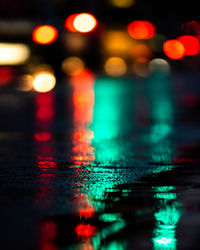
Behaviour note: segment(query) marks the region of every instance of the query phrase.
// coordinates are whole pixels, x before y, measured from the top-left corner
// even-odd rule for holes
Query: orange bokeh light
[[[177,60],[183,58],[185,54],[185,49],[182,43],[177,40],[173,39],[169,40],[167,40],[163,45],[163,50],[167,57],[171,58],[169,59]]]
[[[81,13],[77,15],[76,16],[73,21],[73,26],[76,31],[82,33],[87,33],[92,31],[96,28],[97,24],[97,20],[92,14],[86,13]]]
[[[129,35],[135,39],[149,39],[155,35],[155,28],[153,24],[147,21],[132,21],[128,26],[128,31]]]
[[[52,43],[57,39],[58,33],[57,29],[55,27],[48,25],[41,25],[34,29],[32,36],[34,42],[41,44],[48,44]]]
[[[188,35],[183,35],[185,36],[180,36],[178,39],[178,41],[182,43],[185,49],[185,55],[197,55],[199,52],[200,47],[199,43],[199,39],[194,36]]]
[[[91,70],[87,69],[83,69],[82,71],[77,74],[70,77],[70,82],[75,88],[80,90],[80,89],[84,90],[87,87],[93,86],[94,83],[96,79],[94,74]]]
[[[78,31],[74,28],[73,24],[74,20],[78,14],[73,14],[69,16],[68,16],[65,21],[65,28],[70,31],[72,32],[76,32]]]

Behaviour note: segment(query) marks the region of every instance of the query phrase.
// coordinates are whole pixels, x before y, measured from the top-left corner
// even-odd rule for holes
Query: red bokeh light
[[[185,55],[197,55],[199,52],[200,47],[199,43],[199,39],[193,36],[189,35],[183,35],[185,36],[180,36],[178,39],[178,41],[182,43],[185,49]]]
[[[42,250],[57,250],[57,248],[55,244],[52,242],[54,241],[57,234],[57,226],[54,222],[48,221],[44,222],[43,222],[41,226],[41,234],[40,245],[39,249]]]
[[[37,107],[36,111],[36,115],[39,120],[43,120],[49,122],[53,119],[55,112],[53,107],[54,105],[54,101],[53,94],[49,92],[50,93],[42,93],[37,95],[36,102]]]
[[[78,31],[74,28],[73,24],[74,20],[78,14],[73,14],[69,16],[68,16],[65,21],[65,28],[70,31],[72,32],[76,32]]]
[[[0,67],[0,85],[5,85],[11,82],[13,78],[13,72],[12,68],[8,67]]]
[[[35,133],[34,136],[35,140],[43,142],[51,140],[52,136],[52,134],[48,132],[37,132],[39,133]]]
[[[92,86],[94,84],[95,80],[95,76],[93,72],[91,70],[87,69],[83,69],[81,72],[75,75],[70,77],[70,81],[72,85],[80,90],[81,89],[86,89],[86,87]]]
[[[190,35],[194,36],[198,38],[200,38],[200,23],[194,20],[190,21],[188,21],[182,24],[182,31],[184,35]]]
[[[185,49],[182,43],[177,40],[173,39],[166,41],[163,45],[163,50],[167,57],[171,58],[169,59],[177,60],[183,58],[185,54]]]
[[[132,21],[128,26],[128,31],[129,35],[135,39],[148,39],[154,36],[155,34],[155,29],[154,25],[150,22],[146,21]]]

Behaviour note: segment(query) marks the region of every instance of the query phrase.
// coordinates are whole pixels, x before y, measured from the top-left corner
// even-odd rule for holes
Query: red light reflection
[[[55,151],[52,132],[51,133],[52,128],[52,124],[54,120],[55,106],[53,93],[49,92],[47,93],[43,93],[39,94],[37,93],[35,101],[36,107],[35,113],[36,119],[36,126],[39,132],[35,132],[33,136],[35,140],[36,144],[36,154],[37,166],[39,170],[39,173],[37,177],[38,184],[39,188],[36,199],[37,206],[48,206],[53,200],[54,192],[52,186],[57,175],[57,164],[56,160],[54,156]],[[41,117],[41,113],[43,114]]]
[[[13,78],[13,72],[12,68],[8,67],[0,67],[0,86],[3,85],[9,84],[12,80]]]
[[[95,235],[95,234],[97,230],[95,229],[97,228],[89,224],[85,225],[86,224],[80,224],[76,226],[75,231],[79,239],[80,237],[82,241],[83,240],[86,240],[92,236]]]
[[[43,141],[43,142],[51,140],[52,136],[51,133],[47,132],[37,132],[39,133],[35,133],[34,136],[35,140],[39,141]]]
[[[53,93],[49,92],[45,93],[42,93],[37,95],[36,100],[36,114],[38,121],[39,122],[43,122],[41,121],[47,122],[51,122],[53,120],[54,116],[54,110],[53,106],[54,104],[54,100]]]
[[[90,70],[84,70],[79,74],[71,77],[70,80],[71,83],[74,88],[73,98],[74,108],[74,124],[75,130],[73,134],[73,150],[74,156],[71,158],[75,161],[74,164],[77,165],[84,165],[94,160],[95,159],[94,154],[94,150],[91,144],[91,140],[93,137],[93,132],[86,128],[90,125],[91,121],[92,123],[93,115],[94,95],[93,84],[95,80],[94,75]]]
[[[83,69],[81,72],[75,75],[70,77],[70,82],[75,89],[76,90],[81,90],[81,88],[84,92],[84,89],[86,94],[87,92],[87,90],[91,89],[95,81],[95,77],[94,73],[90,70],[86,69]]]
[[[57,226],[54,222],[48,221],[44,222],[43,222],[41,226],[41,233],[40,238],[41,236],[40,245],[40,250],[57,250],[57,248],[53,242],[57,234]]]
[[[91,140],[94,136],[92,131],[88,128],[91,123],[93,119],[94,93],[93,86],[95,79],[94,74],[88,70],[84,70],[77,75],[70,77],[70,82],[74,90],[73,94],[74,116],[74,124],[73,141],[72,155],[73,165],[76,169],[75,177],[80,178],[81,176],[82,182],[75,183],[74,205],[76,208],[76,214],[82,218],[80,219],[85,219],[93,217],[95,209],[92,205],[87,193],[83,193],[81,189],[87,190],[86,183],[87,183],[87,179],[91,176],[92,172],[91,166],[93,161],[95,160],[94,149],[91,144]],[[75,232],[80,239],[84,240],[88,239],[95,234],[97,230],[94,226],[90,225],[86,225],[82,223],[76,226]],[[82,246],[88,249],[94,249],[90,242],[86,242],[86,245]],[[87,168],[88,165],[91,168]]]
[[[79,216],[81,217],[90,218],[94,215],[95,211],[95,209],[90,205],[87,206],[89,207],[81,208],[79,210]]]

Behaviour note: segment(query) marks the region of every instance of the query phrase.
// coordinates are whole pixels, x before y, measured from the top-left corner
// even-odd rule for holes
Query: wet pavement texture
[[[200,174],[199,163],[200,141],[199,111],[200,101],[199,74],[185,72],[168,74],[157,72],[146,78],[138,79],[129,77],[117,79],[99,76],[94,83],[89,79],[72,79],[70,83],[58,84],[54,92],[44,93],[24,93],[11,89],[0,89],[0,217],[1,225],[0,229],[1,249],[46,250],[102,249],[106,250],[139,249],[171,249],[199,249],[200,211]]]

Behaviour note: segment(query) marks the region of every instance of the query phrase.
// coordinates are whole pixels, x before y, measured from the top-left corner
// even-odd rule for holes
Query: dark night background
[[[170,250],[199,250],[200,210],[200,120],[199,116],[200,100],[200,61],[199,54],[185,57],[179,60],[171,60],[161,51],[155,51],[137,64],[137,58],[130,53],[121,54],[131,71],[119,76],[106,74],[102,66],[106,59],[113,56],[112,51],[102,50],[103,42],[100,36],[110,30],[126,31],[127,24],[134,20],[147,20],[155,24],[156,31],[167,39],[172,39],[184,34],[193,34],[200,38],[200,27],[189,28],[184,24],[194,20],[199,23],[199,5],[197,1],[147,0],[136,0],[132,7],[125,9],[116,8],[104,0],[28,0],[0,0],[0,43],[26,43],[31,51],[30,59],[22,65],[0,65],[0,249],[5,250]],[[85,35],[75,33],[79,39],[86,38],[86,47],[83,51],[74,53],[65,43],[71,34],[64,26],[65,19],[72,13],[87,12],[95,15],[99,23],[95,31]],[[58,38],[54,43],[46,45],[34,44],[31,34],[35,26],[49,23],[58,29]],[[33,88],[37,66],[43,72],[44,64],[50,76],[55,73],[56,85],[54,89],[41,92]],[[80,57],[87,66],[77,75],[65,75],[60,66],[64,59],[73,56]],[[25,82],[23,76],[31,78],[31,89],[26,90],[18,88]],[[145,71],[153,59],[160,59],[154,65],[154,71]],[[148,41],[136,41],[133,47],[139,44],[149,44]],[[131,70],[136,65],[135,72]]]

